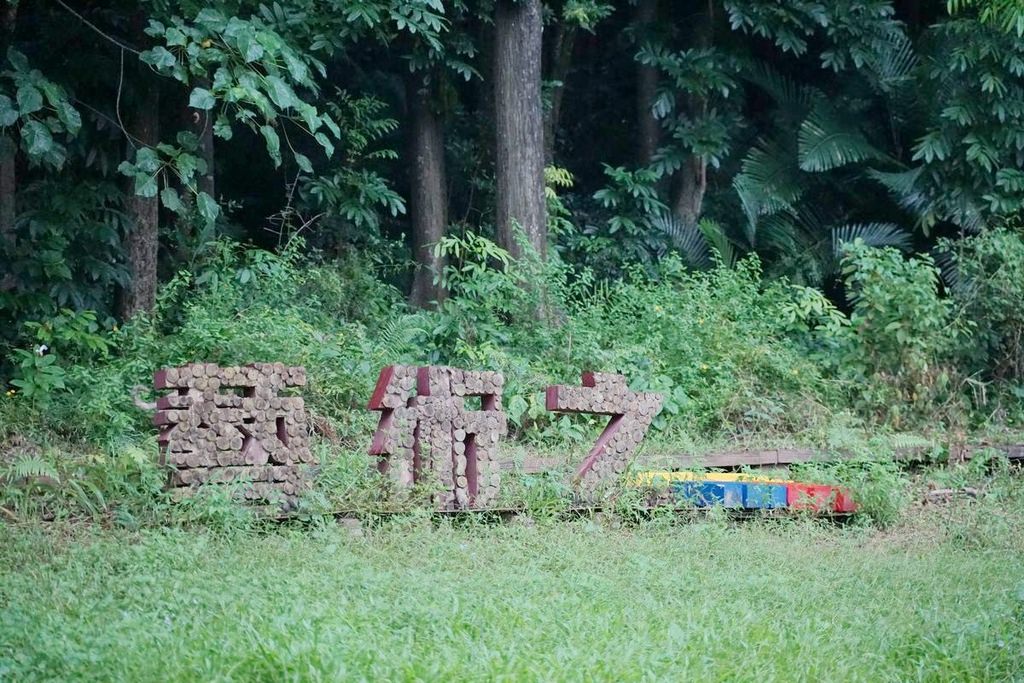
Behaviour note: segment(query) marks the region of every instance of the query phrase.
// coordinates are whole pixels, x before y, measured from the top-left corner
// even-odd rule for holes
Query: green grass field
[[[1024,518],[983,503],[915,510],[888,531],[796,520],[728,522],[715,517],[677,524],[662,519],[625,526],[587,519],[526,525],[456,523],[412,517],[365,528],[361,536],[337,527],[218,533],[209,530],[103,531],[93,527],[0,527],[0,680],[206,681],[359,680],[1019,680],[1024,678]]]

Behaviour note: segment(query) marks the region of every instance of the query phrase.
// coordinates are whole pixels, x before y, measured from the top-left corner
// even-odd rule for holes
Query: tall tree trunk
[[[652,113],[651,109],[657,94],[658,73],[655,67],[637,63],[636,70],[637,87],[636,96],[636,108],[638,139],[637,160],[640,167],[649,165],[658,147],[661,128],[659,122]],[[655,22],[657,11],[657,0],[638,0],[635,22],[638,39],[638,46],[642,45]]]
[[[703,199],[707,186],[706,162],[696,156],[689,156],[683,163],[682,167],[676,172],[676,182],[674,206],[674,214],[679,221],[685,225],[695,225],[699,219],[701,214]]]
[[[546,256],[547,229],[543,171],[544,167],[543,117],[541,97],[542,23],[541,0],[497,0],[495,20],[495,90],[497,205],[496,228],[498,243],[517,258],[524,253],[515,234],[519,228],[542,259]]]
[[[14,224],[16,216],[16,200],[17,188],[16,163],[18,146],[17,141],[9,136],[4,136],[0,141],[0,244],[11,245],[14,241]],[[12,44],[17,18],[18,4],[7,2],[0,12],[0,60],[6,60],[6,56]]]
[[[157,262],[159,239],[159,206],[157,197],[141,197],[134,193],[134,179],[127,179],[125,209],[130,223],[125,244],[130,280],[121,292],[117,311],[124,321],[141,312],[149,312],[154,308],[157,286]],[[126,118],[125,123],[128,133],[140,144],[155,146],[159,141],[159,91],[156,84],[143,82],[142,91],[138,100]],[[134,149],[132,141],[127,140],[127,153],[131,155]],[[146,79],[146,74],[140,74],[142,79]]]
[[[408,81],[408,97],[411,120],[410,143],[411,170],[410,187],[410,209],[415,267],[409,303],[423,309],[433,302],[442,300],[444,292],[439,283],[435,283],[435,273],[439,275],[444,267],[444,260],[434,254],[433,245],[443,238],[448,220],[443,128],[441,118],[432,106],[429,79],[414,73]]]
[[[549,80],[559,83],[552,88],[550,96],[550,108],[545,112],[544,121],[544,137],[545,159],[548,164],[553,163],[556,136],[558,129],[565,89],[565,85],[572,62],[572,58],[577,34],[577,29],[562,21],[558,26],[551,52],[551,62]]]
[[[17,192],[16,163],[17,143],[5,135],[0,141],[0,243],[11,244],[15,241],[14,226],[16,215],[16,196]]]
[[[684,162],[675,176],[675,194],[673,202],[673,211],[676,218],[685,225],[693,225],[700,219],[703,201],[707,186],[707,173],[706,162],[697,155],[691,155]],[[710,48],[712,44],[714,20],[713,0],[702,0],[705,6],[694,19],[692,44],[695,49]],[[687,97],[686,105],[691,118],[695,119],[707,115],[708,104],[705,99],[696,97]]]

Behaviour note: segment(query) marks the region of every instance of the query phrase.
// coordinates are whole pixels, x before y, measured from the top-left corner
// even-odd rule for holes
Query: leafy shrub
[[[853,388],[859,408],[889,420],[896,427],[904,426],[915,417],[934,420],[936,408],[958,401],[957,371],[952,362],[957,343],[967,339],[968,326],[956,317],[952,302],[939,294],[939,271],[928,255],[907,258],[893,248],[875,249],[858,240],[847,248],[842,264],[847,293],[853,304],[848,326],[841,326],[825,332],[838,336],[838,354],[832,357],[839,375]],[[958,411],[945,411],[948,417]]]
[[[1019,234],[1006,229],[995,229],[946,245],[956,267],[956,285],[953,290],[956,303],[974,326],[970,343],[963,344],[960,350],[971,371],[982,372],[987,376],[1019,383],[1024,379],[1024,269],[1024,241]]]

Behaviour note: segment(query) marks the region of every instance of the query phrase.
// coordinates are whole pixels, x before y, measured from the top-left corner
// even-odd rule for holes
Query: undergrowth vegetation
[[[449,262],[441,276],[448,296],[436,310],[409,310],[396,291],[353,257],[342,262],[309,254],[297,239],[278,255],[221,242],[210,244],[203,259],[164,286],[153,314],[107,329],[91,314],[68,311],[24,326],[23,345],[8,356],[12,388],[0,400],[0,427],[5,485],[0,503],[21,513],[112,515],[131,525],[152,512],[163,480],[152,463],[156,445],[148,414],[135,401],[150,400],[151,374],[159,367],[201,361],[225,364],[273,361],[306,366],[310,380],[304,391],[321,465],[313,507],[361,506],[380,499],[379,480],[367,472],[364,450],[377,416],[364,408],[380,367],[392,363],[438,363],[504,371],[510,432],[506,447],[513,460],[535,451],[580,455],[600,426],[595,418],[557,416],[544,409],[543,388],[552,383],[576,383],[585,368],[624,373],[634,389],[660,391],[666,399],[645,446],[651,452],[700,452],[716,444],[801,443],[832,451],[859,452],[861,457],[833,473],[860,487],[886,478],[886,461],[896,447],[914,446],[940,453],[955,433],[1016,428],[1021,418],[1018,377],[1022,325],[1013,275],[1024,266],[1024,243],[1014,232],[994,231],[958,242],[958,281],[944,288],[934,261],[853,243],[842,260],[851,307],[839,309],[816,290],[762,277],[756,256],[697,272],[671,257],[610,282],[556,261],[511,261],[501,249],[480,236],[447,237],[439,246]],[[883,494],[871,508],[879,521],[891,521],[898,506]],[[533,481],[508,485],[517,504],[547,485]],[[547,297],[537,318],[536,296]]]

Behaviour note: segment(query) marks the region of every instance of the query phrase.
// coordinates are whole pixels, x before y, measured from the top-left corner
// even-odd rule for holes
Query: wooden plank
[[[641,469],[682,469],[696,467],[723,468],[742,467],[769,467],[816,461],[824,462],[855,458],[855,454],[847,452],[835,452],[828,454],[811,449],[790,448],[749,451],[730,451],[709,453],[704,455],[672,454],[643,455],[636,460],[635,466]],[[513,462],[503,462],[503,470],[517,470],[526,474],[536,474],[557,469],[567,463],[562,458],[527,456],[518,469]],[[985,449],[1002,450],[1010,460],[1024,460],[1024,444],[1009,445],[967,446],[964,457],[969,460],[973,453]],[[927,460],[931,449],[919,447],[900,449],[895,452],[895,460],[911,463]]]
[[[566,464],[563,459],[552,457],[526,457],[520,470],[527,474],[537,474],[552,470],[558,469],[560,464]]]

